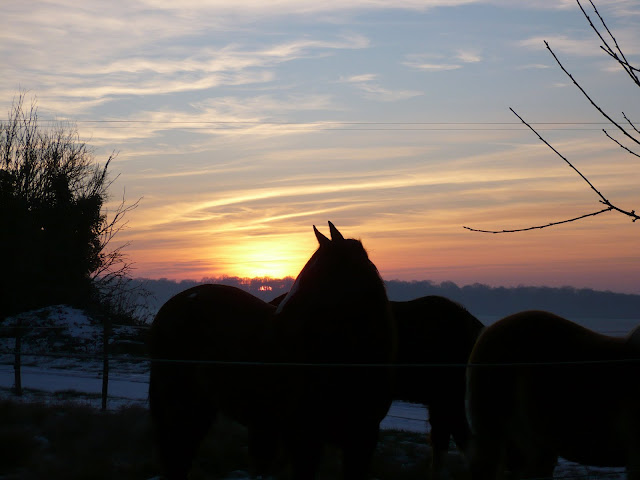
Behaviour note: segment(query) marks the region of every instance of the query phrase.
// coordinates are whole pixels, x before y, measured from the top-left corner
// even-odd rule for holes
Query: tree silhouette
[[[108,190],[112,183],[108,175],[108,167],[115,155],[110,156],[102,167],[94,161],[92,150],[80,140],[74,126],[61,124],[45,130],[39,125],[35,101],[27,111],[24,107],[24,94],[15,98],[7,122],[0,122],[0,252],[2,256],[2,274],[0,278],[0,320],[14,313],[55,303],[67,303],[82,306],[96,300],[106,292],[104,285],[112,285],[130,269],[121,247],[109,250],[108,245],[116,233],[124,226],[122,219],[137,203],[127,206],[122,202],[110,220],[104,210],[105,203],[109,197]]]
[[[591,190],[595,193],[602,208],[598,210],[570,218],[539,225],[523,228],[496,230],[483,230],[464,226],[465,229],[477,232],[490,233],[512,233],[545,228],[576,221],[609,212],[618,212],[631,218],[634,223],[640,217],[635,210],[624,209],[613,203],[570,161],[541,136],[536,130],[511,108],[514,115],[586,182]],[[548,43],[544,41],[545,46],[561,69],[597,111],[618,130],[618,134],[622,137],[620,140],[603,128],[604,134],[617,145],[628,153],[636,157],[640,156],[634,149],[640,147],[640,131],[631,119],[622,111],[622,115],[626,124],[616,121],[593,99],[573,76],[564,66]],[[621,66],[635,85],[640,87],[640,80],[638,76],[640,69],[630,64],[618,43],[615,37],[607,26],[592,0],[588,0],[598,20],[599,27],[592,20],[580,1],[576,0],[581,11],[591,27],[602,43],[600,48],[610,57]]]

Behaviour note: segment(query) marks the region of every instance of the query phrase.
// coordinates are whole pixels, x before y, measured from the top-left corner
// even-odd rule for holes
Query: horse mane
[[[370,260],[367,252],[360,240],[351,238],[345,239],[330,221],[331,239],[327,238],[314,227],[314,231],[319,242],[319,246],[300,272],[289,292],[284,297],[273,300],[278,300],[276,314],[281,314],[300,293],[308,283],[316,281],[322,282],[322,274],[316,273],[318,269],[327,268],[323,265],[328,260],[338,264],[336,270],[346,271],[355,282],[347,282],[346,288],[339,289],[342,293],[367,292],[375,290],[378,295],[384,295],[384,301],[387,301],[385,285],[376,266]],[[324,302],[344,301],[343,297],[336,299],[329,295],[329,289],[312,289],[306,288],[307,293],[302,296],[315,295],[323,296]],[[325,273],[324,277],[331,278],[330,287],[335,283],[335,279]],[[353,268],[346,268],[347,264]],[[334,268],[333,264],[328,268]],[[359,278],[354,278],[359,274]]]

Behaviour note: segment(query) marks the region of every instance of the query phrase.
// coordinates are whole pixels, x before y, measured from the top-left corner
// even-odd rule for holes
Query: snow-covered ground
[[[74,392],[74,399],[101,407],[102,377],[102,345],[103,331],[101,326],[86,315],[83,311],[60,305],[45,308],[24,314],[20,318],[22,327],[26,329],[22,341],[22,362],[21,375],[25,398],[36,397],[41,400],[51,393],[51,398],[56,398],[55,392]],[[127,356],[114,356],[109,365],[107,408],[114,409],[126,405],[136,404],[146,406],[148,397],[149,365],[147,361],[130,362]],[[420,432],[427,432],[427,411],[423,406],[401,402],[395,402],[383,424],[383,428]],[[10,396],[14,384],[13,351],[15,347],[15,339],[9,337],[0,339],[0,397]],[[112,341],[127,333],[126,328],[115,327]],[[13,324],[17,319],[9,319]]]
[[[24,314],[21,325],[34,327],[23,337],[21,350],[23,354],[21,373],[25,401],[31,399],[56,401],[59,392],[72,392],[75,400],[100,408],[101,404],[102,378],[102,327],[81,312],[61,305]],[[148,405],[148,362],[124,357],[117,357],[110,361],[108,388],[108,408],[113,409],[128,405]],[[396,401],[381,424],[382,428],[428,433],[428,411],[423,406],[404,402]],[[13,367],[15,340],[9,337],[0,338],[0,398],[13,397],[14,373]],[[626,479],[623,469],[607,469],[587,467],[561,460],[555,475],[561,477],[604,477],[618,479]],[[587,320],[581,323],[597,331],[622,335],[635,326],[635,320],[610,322]],[[120,334],[126,338],[127,332],[125,328]],[[114,338],[119,334],[116,327]]]
[[[76,400],[92,405],[99,409],[101,405],[102,377],[101,373],[90,373],[86,371],[34,366],[22,367],[22,382],[25,399],[36,398],[41,400],[50,394],[52,399],[56,398],[55,392],[77,392]],[[138,373],[110,373],[108,385],[108,409],[115,409],[129,405],[139,405],[146,406],[148,397],[148,372],[142,371]],[[402,430],[416,432],[428,432],[427,411],[423,406],[404,402],[394,402],[387,416],[382,423],[382,428]],[[12,396],[11,389],[14,384],[14,369],[12,365],[0,364],[0,398]]]

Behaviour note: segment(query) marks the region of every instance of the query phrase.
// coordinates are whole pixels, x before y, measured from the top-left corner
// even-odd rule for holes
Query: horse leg
[[[471,439],[471,433],[466,416],[464,405],[464,401],[460,401],[459,407],[452,410],[451,415],[449,420],[451,425],[451,433],[457,448],[464,460],[468,461],[469,451]]]
[[[256,476],[261,477],[267,475],[272,472],[280,445],[280,439],[275,433],[275,428],[262,423],[256,424],[255,423],[248,427],[248,446],[249,454]]]
[[[431,440],[432,452],[431,467],[433,478],[439,478],[445,476],[446,462],[450,442],[452,421],[450,413],[447,411],[452,407],[436,403],[433,403],[428,406],[429,414],[429,421],[431,428],[430,436]]]
[[[473,436],[469,442],[468,455],[471,477],[472,480],[494,480],[503,478],[505,469],[506,453],[501,443],[493,439],[484,439],[480,441]]]
[[[558,456],[552,452],[543,447],[538,449],[534,448],[529,451],[523,456],[524,462],[521,469],[512,468],[512,478],[515,480],[522,478],[553,478],[553,472],[557,464]]]
[[[292,475],[292,480],[315,480],[321,457],[322,449],[322,443],[307,436],[302,436],[293,439],[289,445],[291,455]]]
[[[379,425],[374,423],[373,425],[359,428],[355,433],[349,436],[342,449],[343,455],[343,476],[344,480],[364,480],[368,477],[379,436]]]
[[[156,368],[152,371],[149,394],[151,415],[154,425],[157,448],[161,463],[169,480],[186,480],[191,469],[193,460],[200,444],[211,426],[216,415],[215,407],[208,401],[208,396],[194,387],[193,377],[183,369],[170,366]]]

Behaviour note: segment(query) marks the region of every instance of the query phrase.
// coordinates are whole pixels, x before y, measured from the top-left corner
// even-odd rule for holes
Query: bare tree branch
[[[622,114],[625,119],[634,130],[639,134],[640,134],[640,131],[635,125],[626,115],[623,111]]]
[[[587,214],[564,220],[552,222],[548,224],[523,228],[504,230],[484,230],[467,227],[462,227],[471,231],[487,233],[509,233],[526,231],[545,228],[553,226],[572,222],[611,211],[616,211],[632,218],[633,223],[640,219],[635,210],[627,211],[613,204],[598,190],[588,178],[577,169],[574,165],[539,134],[536,130],[511,108],[509,109],[546,145],[555,153],[588,184],[591,189],[599,198],[599,202],[607,208]],[[589,1],[609,39],[608,41],[592,21],[580,1],[576,0],[577,4],[591,27],[603,43],[602,50],[621,65],[636,85],[640,87],[640,81],[636,73],[640,70],[629,63],[620,46],[593,2],[593,0]],[[612,124],[625,136],[636,144],[640,146],[640,137],[636,138],[633,133],[640,134],[640,131],[626,115],[622,113],[632,130],[628,130],[608,115],[591,97],[564,66],[546,40],[544,42],[545,46],[561,69],[597,111]],[[604,134],[611,140],[627,152],[637,157],[640,155],[623,144],[603,129]],[[612,42],[613,46],[608,42]]]
[[[589,186],[600,198],[602,202],[608,205],[609,203],[608,201],[598,189],[596,189],[594,185],[564,156],[560,153],[541,136],[534,128],[517,114],[513,108],[509,109],[519,118],[521,122],[529,128],[532,132],[536,134],[539,139],[544,143],[576,172]]]
[[[537,229],[541,229],[554,226],[571,222],[583,219],[589,217],[598,215],[607,212],[614,210],[614,207],[610,206],[606,208],[601,210],[565,220],[557,221],[542,225],[516,229],[504,230],[487,230],[477,229],[465,226],[462,227],[473,232],[490,233],[494,234],[501,233],[511,233],[528,231]]]
[[[593,23],[580,2],[580,0],[576,0],[579,7],[591,27],[603,43],[602,49],[622,66],[636,84],[640,87],[640,80],[635,73],[636,71],[640,72],[640,70],[630,65],[618,44],[617,40],[609,29],[592,0],[589,1],[594,11],[598,17],[603,27],[612,41],[615,47],[615,51],[611,48],[596,26]],[[616,50],[620,55],[616,54]]]
[[[551,48],[546,40],[544,42],[546,47],[562,70],[571,80],[575,86],[579,89],[597,111],[620,130],[621,132],[636,144],[640,145],[640,140],[631,135],[627,130],[609,116],[588,94],[583,88],[574,78],[570,72],[568,72],[564,66],[557,57]]]
[[[604,134],[611,140],[615,143],[617,144],[623,149],[629,153],[635,156],[640,157],[640,155],[631,150],[627,147],[614,138],[604,129],[603,130]]]

